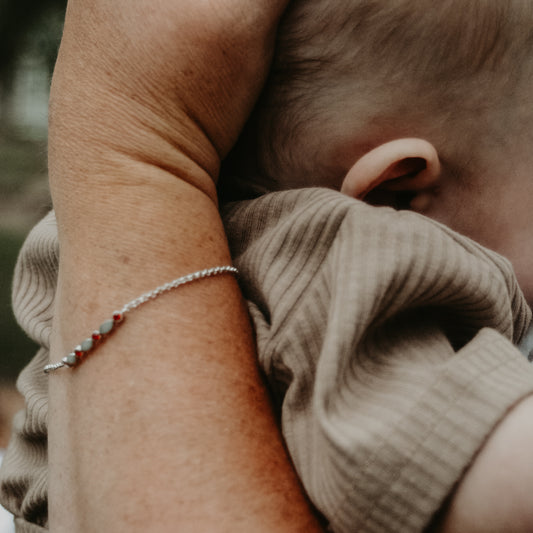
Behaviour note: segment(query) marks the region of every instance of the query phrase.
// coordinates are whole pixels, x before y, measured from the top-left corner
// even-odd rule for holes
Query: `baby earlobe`
[[[434,195],[433,191],[423,191],[413,196],[408,205],[407,208],[416,212],[423,213],[429,209],[432,204],[432,201],[435,195]]]

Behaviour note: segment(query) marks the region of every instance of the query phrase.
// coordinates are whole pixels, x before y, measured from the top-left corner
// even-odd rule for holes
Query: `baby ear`
[[[425,140],[417,138],[402,138],[385,143],[372,149],[355,162],[346,175],[341,186],[341,192],[358,199],[366,199],[373,192],[388,193],[388,197],[393,197],[401,194],[409,196],[410,207],[416,210],[423,210],[429,202],[430,192],[436,188],[441,174],[441,167],[437,151],[432,144]],[[393,204],[391,200],[376,203]]]

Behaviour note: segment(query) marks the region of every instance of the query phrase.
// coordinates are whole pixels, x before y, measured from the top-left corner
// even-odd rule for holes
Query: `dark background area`
[[[16,323],[11,307],[12,274],[18,253],[25,237],[33,225],[49,210],[51,205],[48,191],[46,154],[47,136],[47,105],[49,86],[61,35],[66,0],[0,0],[0,363],[0,448],[5,447],[8,436],[11,414],[22,404],[13,389],[16,376],[33,355],[36,347]]]

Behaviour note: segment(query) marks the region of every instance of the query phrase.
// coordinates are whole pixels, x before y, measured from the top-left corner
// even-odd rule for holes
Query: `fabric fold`
[[[437,223],[413,213],[372,207],[324,188],[277,193],[229,207],[225,214],[230,244],[255,327],[260,361],[279,404],[283,431],[291,457],[312,501],[329,521],[332,532],[362,531],[369,532],[423,531],[496,425],[515,404],[533,391],[533,368],[512,344],[522,338],[530,321],[530,311],[522,296],[508,261]]]

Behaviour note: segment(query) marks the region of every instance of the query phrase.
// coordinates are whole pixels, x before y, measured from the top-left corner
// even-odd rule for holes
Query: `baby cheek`
[[[525,246],[521,243],[515,240],[510,244],[514,245],[513,248],[501,253],[510,260],[513,267],[520,287],[530,307],[533,307],[533,247],[529,246]]]
[[[510,216],[508,211],[500,211],[493,209],[483,209],[475,205],[466,205],[460,201],[455,205],[443,203],[437,206],[433,204],[421,213],[449,227],[453,230],[477,242],[483,246],[502,255],[511,262],[519,285],[529,305],[533,307],[533,224],[517,224],[518,215]]]
[[[493,248],[501,239],[501,232],[495,219],[494,206],[486,202],[480,197],[473,197],[451,187],[442,186],[434,189],[420,192],[411,200],[410,209],[439,222],[464,235],[469,237],[486,246]]]

